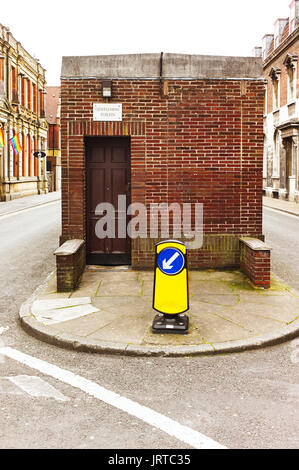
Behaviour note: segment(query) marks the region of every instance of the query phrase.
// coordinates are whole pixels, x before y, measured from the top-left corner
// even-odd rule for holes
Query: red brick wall
[[[270,288],[270,272],[271,268],[270,263],[270,250],[254,250],[242,243],[241,244],[241,268],[243,271],[249,278],[256,287]]]
[[[191,251],[189,266],[193,267],[214,267],[235,266],[239,265],[239,237],[245,235],[262,238],[262,197],[263,117],[264,83],[259,80],[169,80],[168,85],[168,97],[160,97],[158,80],[113,80],[113,98],[110,102],[123,103],[123,122],[93,122],[93,103],[103,101],[101,94],[101,81],[94,79],[62,79],[61,88],[62,203],[62,242],[70,238],[85,238],[84,145],[84,136],[97,135],[114,136],[131,135],[131,148],[132,202],[152,203],[157,202],[204,203],[204,245],[202,249]],[[139,239],[132,242],[132,264],[136,267],[152,267],[155,240]]]
[[[79,250],[72,254],[60,256],[62,255],[56,256],[56,267],[57,287],[57,291],[60,292],[70,291],[76,288],[77,284],[85,266],[85,254],[84,245],[82,245]]]

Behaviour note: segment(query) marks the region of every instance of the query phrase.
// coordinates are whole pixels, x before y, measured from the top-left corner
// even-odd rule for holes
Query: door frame
[[[85,226],[86,252],[86,264],[89,265],[118,266],[127,265],[131,265],[131,254],[132,246],[131,239],[127,236],[126,240],[128,249],[127,253],[113,254],[98,254],[88,253],[87,245],[88,237],[88,209],[87,211],[88,198],[87,191],[88,193],[87,183],[88,179],[87,176],[88,170],[87,157],[88,145],[94,142],[105,142],[122,141],[128,144],[123,146],[127,151],[127,174],[129,185],[129,189],[126,193],[127,199],[127,208],[131,203],[131,136],[103,136],[97,135],[95,136],[84,136],[84,152],[85,174],[85,182],[84,189],[85,199],[84,203],[85,217],[84,216]],[[127,223],[128,221],[128,215],[127,217]]]

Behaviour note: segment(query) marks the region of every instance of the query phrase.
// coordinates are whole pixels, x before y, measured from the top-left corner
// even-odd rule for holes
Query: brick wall
[[[74,252],[74,253],[56,256],[56,267],[57,289],[58,292],[67,292],[72,290],[76,288],[78,282],[80,277],[84,270],[85,264],[85,251],[84,244],[82,244],[79,249]]]
[[[204,203],[204,244],[202,249],[191,251],[189,265],[193,268],[238,266],[240,253],[238,239],[246,235],[262,239],[262,181],[264,84],[260,79],[242,80],[209,79],[193,80],[168,80],[168,96],[160,97],[159,80],[125,79],[113,81],[113,99],[109,101],[123,104],[123,122],[93,122],[93,103],[104,102],[101,93],[101,81],[96,79],[70,79],[61,81],[61,137],[62,159],[62,231],[61,242],[73,238],[86,239],[85,214],[85,183],[84,136],[131,136],[131,178],[132,202],[141,202],[147,205],[154,202]],[[138,239],[132,241],[132,263],[134,267],[153,267],[154,240]]]
[[[240,265],[241,269],[249,278],[256,287],[270,288],[270,271],[271,267],[270,256],[270,250],[263,249],[259,250],[254,250],[245,244],[241,242],[241,263]]]

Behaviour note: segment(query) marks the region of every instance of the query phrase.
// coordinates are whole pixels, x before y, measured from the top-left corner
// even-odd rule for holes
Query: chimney
[[[289,6],[290,10],[289,32],[290,35],[294,30],[298,21],[299,17],[299,0],[292,0],[292,1]]]
[[[269,50],[273,40],[274,40],[274,35],[272,34],[267,34],[263,37],[262,42],[262,57],[264,61],[267,57],[269,53]]]
[[[288,18],[282,19],[283,18],[278,18],[280,19],[277,19],[274,25],[274,48],[277,48],[279,45],[280,44],[283,33],[288,21]]]
[[[255,57],[262,57],[262,47],[254,47],[253,52],[252,50],[252,55]]]

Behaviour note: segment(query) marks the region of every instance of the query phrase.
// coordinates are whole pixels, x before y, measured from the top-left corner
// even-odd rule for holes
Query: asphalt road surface
[[[163,430],[161,415],[171,418],[173,423],[187,427],[203,437],[203,446],[210,438],[215,443],[231,449],[255,449],[298,448],[299,444],[299,341],[295,340],[278,346],[243,353],[201,357],[169,358],[112,356],[64,350],[37,340],[23,331],[18,322],[19,307],[54,268],[55,260],[52,252],[57,248],[60,231],[60,204],[56,202],[6,217],[0,217],[0,258],[1,262],[0,327],[0,351],[16,351],[16,358],[0,354],[0,449],[111,449],[111,454],[122,449],[173,449],[179,453],[180,449],[191,449],[193,445],[187,444],[185,427],[176,438]],[[270,214],[266,211],[266,228],[268,236],[276,242],[271,220],[279,221],[277,244],[285,243],[284,231],[294,223],[284,216]],[[131,413],[123,411],[115,405],[123,398],[131,400]],[[148,423],[137,417],[135,412],[140,404],[146,407]],[[97,394],[100,387],[101,396],[114,392],[121,396],[110,403]],[[285,273],[295,273],[293,264],[286,262]],[[294,256],[293,243],[286,250],[290,260]],[[278,253],[275,266],[282,266]],[[149,424],[156,411],[160,416]]]
[[[299,217],[295,216],[265,207],[264,208],[264,217],[263,221],[265,238],[267,243],[272,247],[271,257],[272,271],[294,288],[299,291]]]

